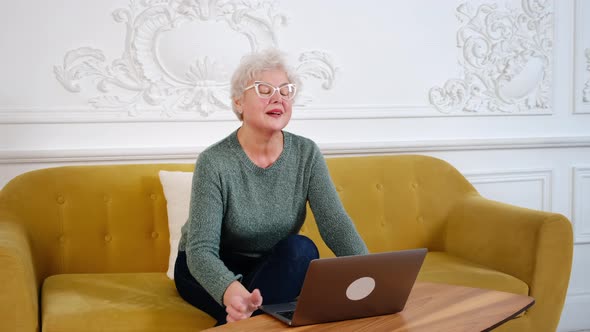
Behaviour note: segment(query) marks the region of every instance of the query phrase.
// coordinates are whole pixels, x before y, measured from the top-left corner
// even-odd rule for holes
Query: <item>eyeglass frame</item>
[[[255,91],[259,98],[268,99],[272,98],[276,92],[279,92],[280,97],[284,100],[288,101],[293,100],[297,92],[297,87],[295,84],[291,83],[284,83],[277,87],[267,82],[261,81],[254,81],[254,84],[251,85],[243,89],[244,92],[250,89],[255,88]],[[266,85],[273,89],[272,93],[267,97],[263,96],[261,96],[257,86],[261,85],[262,84]],[[286,86],[292,86],[293,90],[293,93],[291,98],[284,96],[280,93],[280,89]]]

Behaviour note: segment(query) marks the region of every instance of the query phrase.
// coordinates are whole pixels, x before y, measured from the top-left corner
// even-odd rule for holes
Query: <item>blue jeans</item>
[[[320,257],[316,245],[308,238],[301,235],[291,235],[277,243],[269,254],[256,258],[230,253],[221,253],[220,258],[233,273],[243,275],[242,283],[250,292],[259,288],[263,297],[263,304],[270,304],[294,301],[300,292],[310,261]],[[188,269],[185,251],[179,251],[175,265],[174,278],[179,295],[187,302],[205,312],[217,320],[217,325],[226,324],[226,314],[225,307],[219,304],[193,277]],[[253,315],[261,314],[257,310]]]

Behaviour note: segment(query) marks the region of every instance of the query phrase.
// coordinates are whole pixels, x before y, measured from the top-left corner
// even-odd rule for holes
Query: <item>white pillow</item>
[[[159,175],[163,190],[167,203],[168,222],[170,235],[170,245],[169,266],[166,274],[170,279],[174,279],[174,267],[177,256],[179,243],[181,235],[181,228],[188,219],[193,172],[171,171],[160,170]]]

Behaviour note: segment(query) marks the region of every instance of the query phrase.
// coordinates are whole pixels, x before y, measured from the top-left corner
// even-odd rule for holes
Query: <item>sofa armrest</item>
[[[536,316],[544,316],[541,320],[535,319],[537,323],[542,321],[545,326],[538,326],[539,330],[555,330],[557,326],[567,291],[571,270],[573,251],[573,234],[571,222],[564,216],[560,214],[522,208],[486,199],[476,194],[465,198],[458,203],[448,217],[445,239],[445,247],[449,253],[492,268],[519,278],[529,285],[529,292],[537,301],[529,313]]]
[[[32,254],[29,242],[24,227],[16,223],[0,220],[0,295],[0,331],[39,331],[38,318],[38,291]]]

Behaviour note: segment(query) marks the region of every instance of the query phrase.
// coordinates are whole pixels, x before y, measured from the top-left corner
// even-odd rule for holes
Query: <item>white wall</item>
[[[251,50],[274,46],[283,49],[304,79],[304,87],[288,130],[314,139],[328,156],[391,153],[422,153],[447,159],[466,175],[486,197],[520,205],[564,214],[574,222],[576,242],[572,277],[560,328],[563,332],[590,328],[590,207],[590,59],[590,0],[530,1],[525,0],[455,1],[421,0],[410,1],[346,0],[252,1],[249,6],[237,1],[159,1],[155,0],[51,1],[22,0],[4,3],[0,18],[0,187],[16,175],[32,169],[66,164],[171,161],[193,161],[199,151],[240,126],[228,108],[227,79],[241,56]]]

